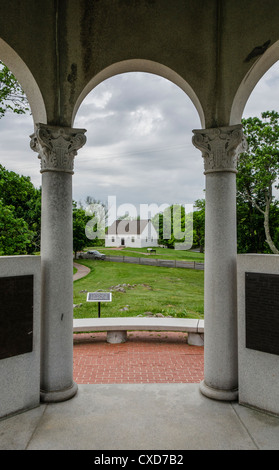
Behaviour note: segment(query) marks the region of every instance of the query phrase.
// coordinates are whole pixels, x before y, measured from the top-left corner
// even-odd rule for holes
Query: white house
[[[151,247],[158,246],[158,234],[150,220],[116,220],[109,228],[105,240],[105,246],[110,247],[117,247],[122,246],[138,248]]]

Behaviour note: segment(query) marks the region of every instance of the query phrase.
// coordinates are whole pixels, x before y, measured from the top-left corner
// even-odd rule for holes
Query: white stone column
[[[205,304],[204,321],[205,326],[204,337],[204,380],[200,386],[201,392],[208,397],[215,399],[229,401],[237,399],[238,393],[238,362],[237,339],[237,310],[236,287],[236,266],[237,244],[236,221],[236,178],[237,156],[244,148],[245,142],[241,125],[200,130],[194,130],[193,143],[202,152],[206,178],[205,231],[205,289],[204,300]]]
[[[41,241],[42,279],[41,377],[41,402],[55,402],[67,400],[76,394],[77,386],[73,380],[73,239],[72,216],[72,179],[74,158],[78,149],[82,147],[86,140],[83,129],[75,129],[37,124],[35,132],[31,137],[31,148],[38,153],[41,161],[42,185]]]

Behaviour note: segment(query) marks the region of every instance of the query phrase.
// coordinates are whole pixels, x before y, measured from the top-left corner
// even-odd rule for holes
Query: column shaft
[[[205,343],[205,382],[209,387],[219,390],[236,390],[238,386],[237,351],[237,336],[236,285],[236,210],[235,173],[211,173],[206,176],[206,203],[205,248]]]
[[[205,230],[205,273],[204,316],[205,324],[204,347],[204,380],[201,384],[201,390],[203,394],[211,398],[222,400],[233,400],[237,398],[238,378],[237,325],[236,274],[237,239],[236,232],[236,170],[237,156],[243,143],[243,138],[241,126],[232,126],[225,128],[194,131],[193,144],[203,152],[206,179]]]
[[[42,342],[41,365],[41,393],[44,394],[62,389],[71,389],[73,385],[73,343],[72,336],[73,314],[73,260],[72,237],[72,177],[69,173],[57,172],[47,172],[42,174],[42,229],[41,248],[42,270]]]
[[[41,160],[42,183],[41,242],[42,277],[41,377],[41,402],[52,402],[63,401],[70,398],[76,394],[77,386],[73,380],[73,238],[72,215],[72,184],[73,160],[77,150],[85,142],[84,131],[65,128],[58,128],[39,124],[30,144],[32,149],[38,152]]]

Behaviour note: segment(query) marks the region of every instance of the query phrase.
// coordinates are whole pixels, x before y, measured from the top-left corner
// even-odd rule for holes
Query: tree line
[[[0,164],[0,256],[9,255],[18,255],[35,254],[40,252],[41,226],[41,188],[36,188],[31,182],[30,177],[17,174],[16,172],[8,170]],[[88,240],[85,231],[85,227],[92,218],[92,214],[88,215],[86,210],[86,206],[95,203],[101,204],[90,197],[86,197],[85,206],[73,200],[73,251],[76,253],[92,242]],[[101,245],[103,240],[95,239],[94,244]]]
[[[36,254],[40,252],[41,218],[41,188],[35,188],[29,177],[23,176],[8,170],[0,164],[0,256],[7,255]],[[278,226],[279,214],[278,200],[274,199],[269,204],[268,200],[269,222],[268,232],[273,244],[268,243],[265,222],[265,194],[263,193],[257,196],[257,207],[241,188],[244,184],[241,174],[237,184],[237,245],[239,253],[274,253],[271,247],[279,246],[279,230]],[[200,199],[195,202],[193,214],[186,214],[182,205],[176,215],[176,207],[172,206],[168,209],[171,213],[171,218],[170,236],[164,239],[163,220],[166,214],[157,214],[153,220],[154,225],[159,235],[159,243],[173,249],[176,242],[184,241],[184,238],[176,238],[177,231],[187,234],[187,226],[189,224],[194,247],[203,252],[205,237],[205,199]],[[86,207],[94,203],[102,204],[91,197],[87,197],[84,205],[73,200],[73,252],[82,251],[87,245],[104,246],[104,240],[97,238],[93,241],[88,239],[85,230],[86,225],[92,220],[92,214],[88,214]]]

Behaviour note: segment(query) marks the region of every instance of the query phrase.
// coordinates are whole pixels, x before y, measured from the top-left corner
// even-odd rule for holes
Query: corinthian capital
[[[195,147],[201,150],[204,161],[205,174],[215,172],[233,172],[237,173],[237,159],[239,154],[245,151],[246,145],[246,140],[241,125],[199,130],[193,130],[194,135],[192,141]]]
[[[87,130],[83,129],[76,129],[64,127],[49,126],[44,124],[38,123],[36,127],[35,133],[30,136],[31,140],[30,145],[33,150],[38,153],[41,161],[41,173],[48,171],[52,171],[65,172],[73,174],[74,170],[74,158],[77,154],[77,151],[86,143],[86,138],[84,134]]]

